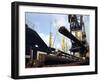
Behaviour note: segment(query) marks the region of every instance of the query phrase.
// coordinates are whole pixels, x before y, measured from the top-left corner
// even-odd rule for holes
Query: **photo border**
[[[87,6],[75,5],[71,5],[57,4],[41,3],[21,2],[12,2],[11,11],[12,9],[11,16],[12,14],[11,21],[12,19],[11,24],[12,25],[11,32],[11,77],[14,79],[18,79],[33,78],[37,78],[48,77],[52,77],[65,76],[80,75],[96,74],[98,73],[98,72],[97,63],[98,65],[97,59],[98,61],[97,56],[97,50],[98,50],[97,46],[98,42],[97,39],[98,41],[97,36],[97,23],[98,25],[97,16],[97,7],[95,6]],[[19,48],[18,50],[19,46],[19,6],[22,6],[20,5],[30,6],[34,6],[49,7],[53,7],[62,8],[66,8],[81,9],[86,9],[95,10],[95,71],[84,72],[68,73],[51,74],[36,75],[20,76],[19,75]]]

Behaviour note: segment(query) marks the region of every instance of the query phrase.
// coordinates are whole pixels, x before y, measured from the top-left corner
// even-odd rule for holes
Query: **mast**
[[[65,38],[66,37],[62,36],[61,45],[62,50],[65,52]]]
[[[52,34],[51,30],[52,24],[52,20],[50,23],[50,27],[49,38],[49,47],[52,47]]]
[[[50,30],[49,37],[49,47],[52,47],[52,34]]]

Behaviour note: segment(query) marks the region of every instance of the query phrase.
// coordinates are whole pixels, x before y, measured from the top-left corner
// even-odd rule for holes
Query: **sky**
[[[58,30],[60,26],[64,26],[69,30],[70,30],[70,26],[68,20],[68,15],[66,14],[55,14],[41,13],[27,12],[25,14],[25,23],[28,24],[29,27],[37,32],[47,45],[49,45],[49,34],[51,30],[52,34],[52,45],[54,48],[61,49],[61,42],[62,36],[58,31]],[[89,16],[83,16],[83,20],[85,24],[84,23],[86,32],[87,38],[88,43],[89,41]],[[66,45],[69,50],[71,46],[70,39],[69,39],[65,37],[66,43],[67,41]],[[68,50],[67,52],[69,52]]]

